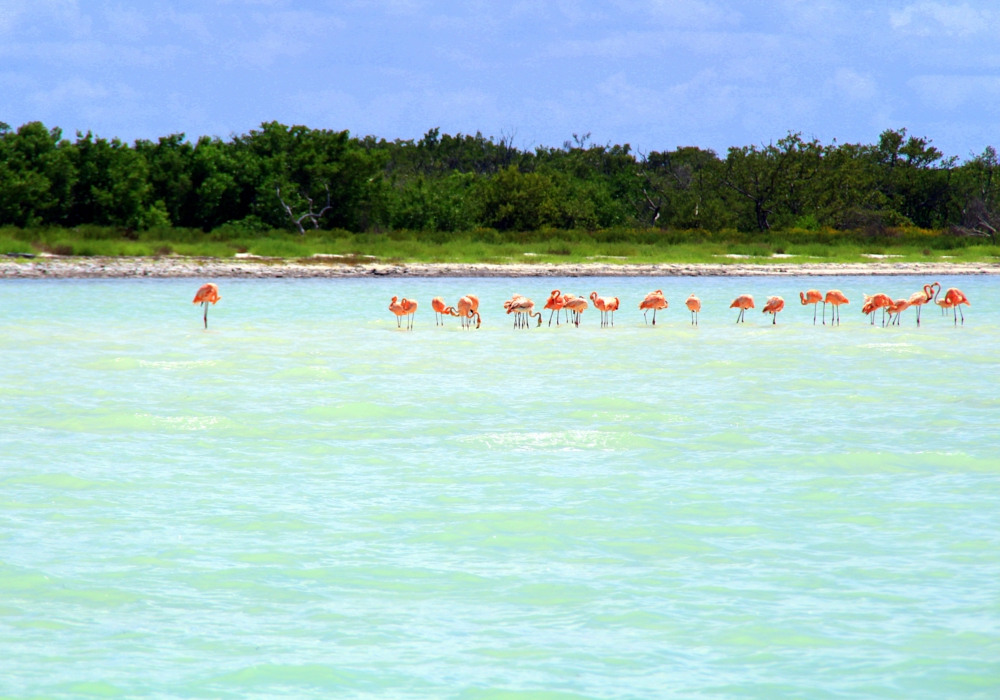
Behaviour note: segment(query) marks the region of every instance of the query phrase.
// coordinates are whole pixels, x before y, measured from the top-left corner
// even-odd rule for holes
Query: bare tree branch
[[[327,196],[325,206],[318,212],[314,212],[314,201],[311,197],[304,193],[302,195],[308,203],[308,210],[300,216],[296,217],[290,205],[285,202],[281,195],[281,190],[280,186],[276,187],[276,191],[279,201],[293,223],[298,229],[300,234],[304,235],[305,229],[303,225],[303,221],[310,220],[317,231],[320,228],[319,223],[320,218],[328,211],[332,209],[331,197],[329,186],[324,184]]]

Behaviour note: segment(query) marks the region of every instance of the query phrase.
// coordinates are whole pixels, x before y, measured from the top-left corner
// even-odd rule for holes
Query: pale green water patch
[[[861,291],[907,296],[929,279],[827,279],[688,279],[224,281],[206,333],[190,300],[198,281],[4,282],[0,293],[0,697],[361,697],[992,698],[1000,694],[1000,359],[999,282],[985,278],[941,279],[973,298],[964,328],[926,308],[920,330],[908,311],[900,328],[872,328],[860,313]],[[514,331],[500,305],[514,290],[542,302],[553,287],[583,295],[595,290],[623,298],[614,329],[600,329],[592,308],[581,326]],[[429,302],[434,295],[453,300],[471,291],[482,298],[483,329],[435,328]],[[812,326],[812,310],[797,305],[797,291],[815,286],[840,288],[852,299],[839,328]],[[728,301],[742,292],[783,295],[788,303],[775,328],[758,310],[738,327]],[[393,294],[420,300],[415,332],[399,332],[385,306]],[[643,325],[637,301],[659,287],[672,303],[655,328]],[[692,329],[682,300],[693,291],[703,299],[701,326]]]

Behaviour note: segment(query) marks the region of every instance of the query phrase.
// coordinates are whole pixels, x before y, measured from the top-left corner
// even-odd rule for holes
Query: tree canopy
[[[312,227],[355,231],[406,230],[433,232],[477,230],[602,229],[623,226],[680,229],[763,231],[788,228],[883,229],[891,227],[952,228],[961,233],[994,238],[1000,228],[1000,160],[992,146],[961,161],[945,157],[927,138],[912,136],[905,129],[885,130],[875,144],[824,144],[793,132],[774,143],[731,147],[725,155],[691,146],[636,154],[629,145],[592,144],[586,134],[557,147],[517,148],[511,136],[447,135],[434,128],[418,140],[392,140],[272,122],[228,139],[202,137],[192,142],[182,133],[130,144],[84,132],[65,139],[60,129],[33,122],[14,129],[0,121],[0,224],[21,227],[99,225],[138,229],[167,226],[212,230],[225,225],[251,230]]]

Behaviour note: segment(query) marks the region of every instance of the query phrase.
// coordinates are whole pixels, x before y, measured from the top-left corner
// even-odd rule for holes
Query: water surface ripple
[[[861,291],[907,296],[929,279],[822,279],[852,297],[839,328],[816,326],[796,296],[816,280],[761,278],[600,279],[224,280],[206,333],[191,299],[199,281],[35,281],[0,285],[0,697],[294,697],[897,698],[1000,698],[1000,311],[1000,279],[941,279],[973,299],[963,328],[928,307],[920,330],[908,310],[902,328],[872,328],[860,314]],[[581,328],[512,330],[499,304],[516,290],[542,303],[552,287],[578,294],[617,294],[624,302],[613,329],[601,330],[591,308]],[[478,292],[485,312],[481,331],[434,327],[429,298]],[[775,328],[757,310],[738,328],[727,302],[742,292],[783,295],[789,304]],[[421,301],[414,333],[398,332],[386,307],[393,293]],[[672,305],[655,328],[643,325],[637,300],[661,286]],[[691,328],[682,300],[695,291],[706,305],[698,328]]]

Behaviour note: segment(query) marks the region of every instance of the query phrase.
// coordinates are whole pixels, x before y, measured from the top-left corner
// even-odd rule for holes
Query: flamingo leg
[[[204,322],[204,328],[207,329],[207,320],[208,302],[202,302],[202,306],[204,307],[204,314],[203,318]]]
[[[657,309],[654,309],[653,319],[652,324],[653,325],[655,326],[656,319],[656,315]]]
[[[818,304],[814,304],[814,324],[815,326],[817,315],[817,310],[818,312],[817,305]]]
[[[822,322],[823,325],[825,325],[825,317],[826,303],[824,300],[824,312]],[[815,324],[815,320],[814,318],[814,322]]]
[[[964,326],[964,313],[961,309],[960,306],[957,306],[958,309],[961,316],[962,325]]]
[[[648,324],[648,319],[647,315],[648,313],[648,309],[646,310],[644,310],[644,322],[647,326]]]

